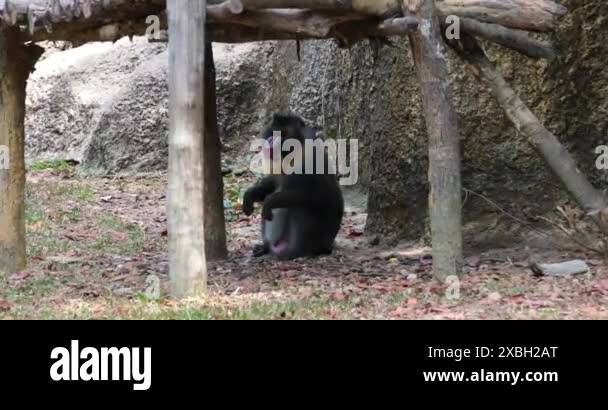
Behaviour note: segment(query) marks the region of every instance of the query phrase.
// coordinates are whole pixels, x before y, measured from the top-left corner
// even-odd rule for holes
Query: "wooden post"
[[[216,84],[216,74],[211,41],[207,37],[206,46],[204,85],[205,106],[204,119],[205,125],[204,144],[204,184],[205,190],[204,215],[206,256],[208,260],[220,260],[226,258],[227,254],[225,217],[224,210],[224,198],[223,179],[221,163],[221,142],[219,136],[217,117]]]
[[[430,192],[429,201],[431,224],[433,255],[433,267],[434,275],[438,280],[445,281],[448,277],[462,274],[461,186],[459,134],[457,128],[457,117],[452,104],[452,97],[448,82],[448,72],[444,46],[433,0],[404,0],[404,10],[417,16],[420,22],[418,31],[409,35],[414,59],[420,84],[429,141],[429,172]]]
[[[26,265],[26,252],[24,206],[25,171],[24,152],[24,141],[25,133],[24,129],[26,82],[36,62],[43,52],[41,48],[35,45],[24,46],[18,39],[18,31],[14,29],[0,30],[0,273],[12,273],[24,269]]]
[[[203,184],[204,98],[205,38],[206,1],[192,0],[169,0],[167,4],[169,20],[169,60],[170,120],[169,153],[168,211],[171,294],[175,297],[181,297],[206,292],[207,274],[204,239],[203,204],[204,188]]]

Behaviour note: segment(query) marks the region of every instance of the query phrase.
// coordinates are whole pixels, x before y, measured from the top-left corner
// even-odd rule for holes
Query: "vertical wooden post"
[[[204,223],[206,255],[208,260],[220,260],[226,258],[227,254],[225,217],[224,210],[224,198],[223,179],[221,163],[221,142],[219,136],[217,117],[216,84],[216,74],[211,40],[208,38],[206,42],[204,85],[205,110],[204,115],[205,130],[204,139],[204,184],[205,190],[204,195],[205,199],[204,206]]]
[[[169,0],[167,4],[169,20],[169,60],[170,124],[169,150],[168,214],[171,292],[173,297],[181,297],[206,292],[207,276],[204,236],[203,208],[204,192],[203,174],[204,108],[205,35],[206,1],[194,0]]]
[[[434,0],[404,0],[404,10],[417,16],[420,22],[418,31],[410,35],[410,42],[420,84],[429,141],[429,171],[430,193],[429,201],[432,238],[434,275],[438,280],[445,281],[449,276],[460,275],[462,271],[461,187],[459,134],[457,128],[457,117],[452,104],[452,97],[448,82],[448,73],[445,49],[440,30],[440,26],[435,9]]]
[[[24,150],[24,143],[25,133],[24,129],[26,82],[36,62],[43,52],[41,48],[35,45],[24,46],[18,39],[18,31],[14,29],[0,30],[0,273],[11,273],[24,269],[26,265],[26,252],[24,206],[25,173]]]

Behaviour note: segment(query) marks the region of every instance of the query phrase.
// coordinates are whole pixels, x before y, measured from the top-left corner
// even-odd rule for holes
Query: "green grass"
[[[35,171],[39,171],[52,170],[62,172],[73,172],[75,167],[70,162],[63,160],[53,160],[45,161],[39,160],[31,162],[28,166],[28,170]]]
[[[111,215],[103,215],[98,221],[98,225],[100,229],[100,237],[96,240],[92,246],[93,250],[105,253],[111,253],[123,255],[131,255],[143,251],[145,234],[142,228],[138,225],[126,222],[121,219]],[[116,233],[125,234],[125,240],[117,240]]]
[[[95,197],[95,191],[89,185],[83,184],[79,184],[71,193],[72,198],[79,202],[92,202]]]
[[[35,232],[28,233],[27,252],[28,256],[31,258],[41,257],[47,255],[53,255],[66,253],[73,248],[71,241],[59,239],[55,230],[43,228]]]
[[[336,301],[324,298],[314,298],[307,300],[295,300],[263,302],[255,301],[238,306],[220,305],[203,301],[185,302],[175,307],[168,307],[163,305],[163,301],[148,301],[141,297],[136,297],[131,300],[105,299],[109,304],[100,315],[99,311],[94,309],[95,301],[75,300],[64,303],[64,310],[50,308],[31,310],[22,300],[19,308],[11,310],[10,315],[0,313],[0,320],[3,316],[14,318],[28,318],[33,315],[37,318],[52,319],[129,319],[136,320],[140,319],[153,320],[259,320],[296,319],[317,320],[327,318],[330,311],[339,316],[346,316],[353,307],[350,301]],[[40,298],[52,291],[50,283],[29,286],[32,290],[28,299],[33,300],[36,295]],[[20,293],[21,299],[25,296],[22,289]]]

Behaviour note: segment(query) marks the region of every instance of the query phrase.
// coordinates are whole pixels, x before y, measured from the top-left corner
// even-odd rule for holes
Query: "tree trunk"
[[[438,280],[445,281],[448,277],[462,274],[461,189],[460,158],[459,136],[457,128],[457,120],[448,83],[448,73],[444,47],[439,22],[435,17],[434,0],[405,0],[404,4],[406,8],[420,18],[420,29],[410,36],[413,56],[419,78],[429,141],[429,171],[430,193],[429,201],[431,224],[434,275]]]
[[[26,265],[26,252],[24,206],[25,172],[24,151],[24,128],[26,81],[36,62],[42,53],[42,49],[34,45],[24,46],[18,40],[18,32],[12,29],[0,30],[0,273],[11,273],[24,269]]]
[[[204,175],[205,199],[204,206],[205,242],[206,256],[208,260],[221,260],[227,256],[225,219],[224,210],[224,198],[223,179],[221,167],[221,145],[218,128],[217,117],[216,84],[216,75],[211,42],[208,38],[206,48],[204,85],[205,105],[204,120],[205,124],[204,147]]]
[[[169,152],[168,213],[171,292],[175,298],[206,292],[207,275],[204,236],[204,221],[203,145],[205,128],[203,119],[204,105],[205,36],[206,1],[190,0],[169,0],[168,5],[170,41],[169,48],[170,129]]]

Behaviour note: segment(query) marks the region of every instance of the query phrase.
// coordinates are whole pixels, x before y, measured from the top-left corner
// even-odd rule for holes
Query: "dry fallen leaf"
[[[0,311],[8,311],[11,309],[11,305],[5,300],[4,299],[0,299]]]
[[[498,292],[492,292],[494,293],[490,293],[486,298],[487,301],[490,302],[497,302],[501,300],[502,299],[502,295]]]
[[[43,221],[39,221],[32,224],[27,225],[27,231],[30,232],[37,232],[41,230],[44,225],[44,223]]]
[[[23,280],[31,276],[31,272],[26,270],[24,270],[10,275],[9,280],[14,281],[18,281]]]
[[[120,242],[123,242],[127,240],[127,236],[125,233],[117,231],[110,231],[110,235],[111,235],[113,240]]]

